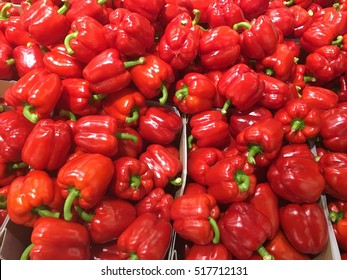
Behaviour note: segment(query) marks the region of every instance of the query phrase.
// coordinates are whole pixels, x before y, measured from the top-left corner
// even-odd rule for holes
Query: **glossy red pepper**
[[[143,213],[136,218],[122,233],[117,240],[117,246],[120,252],[127,254],[129,259],[152,260],[163,260],[169,247],[172,233],[172,226],[169,222],[159,218],[153,213]]]
[[[129,256],[125,253],[120,252],[117,246],[116,242],[111,241],[111,242],[96,244],[91,244],[91,258],[94,260],[126,260]]]
[[[347,200],[346,179],[345,181],[347,162],[347,153],[343,152],[337,153],[339,152],[329,152],[319,157],[318,163],[320,170],[323,175],[326,182],[325,192],[332,197],[341,200]]]
[[[168,221],[170,221],[170,213],[172,205],[174,198],[170,193],[166,193],[162,188],[156,188],[152,190],[135,205],[137,216],[138,216],[144,213],[150,212],[155,214],[161,219]]]
[[[293,156],[289,157],[280,157],[273,162],[269,167],[267,174],[268,181],[273,191],[279,196],[290,202],[299,204],[308,203],[314,203],[318,201],[325,188],[326,183],[323,176],[320,172],[318,165],[314,160],[298,156]]]
[[[169,184],[171,184],[180,186],[182,183],[182,179],[180,176],[183,166],[182,162],[180,161],[179,154],[176,148],[174,148],[174,153],[171,149],[158,144],[150,144],[146,149],[139,157],[139,159],[147,164],[149,168],[153,170],[154,174],[153,183],[154,181],[154,188],[165,188]]]
[[[39,170],[33,170],[26,175],[15,178],[9,186],[7,198],[7,208],[10,219],[15,223],[29,227],[33,226],[35,221],[41,216],[46,216],[58,218],[63,205],[63,199],[57,186],[54,179],[49,176],[46,172]]]
[[[125,156],[136,158],[143,152],[144,144],[142,138],[138,132],[136,128],[128,127],[127,126],[119,128],[119,133],[123,133],[128,135],[132,135],[137,138],[137,141],[135,142],[128,138],[118,138],[118,151],[116,155],[116,159],[117,158]]]
[[[218,225],[220,229],[221,237],[221,242],[233,256],[240,260],[245,259],[250,259],[254,251],[257,251],[265,259],[273,259],[273,258],[264,247],[263,244],[271,235],[272,231],[272,226],[268,218],[251,204],[244,202],[231,203],[224,214],[219,220]]]
[[[307,143],[298,144],[294,144],[290,143],[291,144],[286,144],[282,146],[278,154],[278,158],[283,157],[287,158],[288,157],[292,157],[307,158],[307,159],[315,161],[316,159],[314,154],[311,149],[310,145]]]
[[[16,72],[15,61],[13,58],[13,49],[8,43],[2,42],[4,43],[0,43],[0,78],[3,80],[10,80],[15,79],[15,78],[17,74]]]
[[[130,126],[134,127],[138,125],[140,117],[145,114],[148,108],[145,97],[138,91],[133,88],[127,87],[113,94],[107,95],[102,101],[102,109],[104,113],[113,117],[117,119],[121,126]]]
[[[57,183],[64,198],[66,198],[64,205],[64,219],[70,221],[72,217],[71,209],[72,204],[80,206],[83,209],[90,209],[96,206],[105,194],[108,186],[114,174],[114,166],[111,159],[103,155],[99,154],[83,153],[67,161],[59,170],[57,177]]]
[[[211,109],[193,115],[189,120],[190,134],[188,137],[188,148],[192,149],[194,143],[196,143],[196,146],[200,148],[205,147],[210,147],[221,148],[225,147],[229,144],[230,138],[230,134],[228,128],[228,123],[225,115],[218,110]]]
[[[236,138],[236,148],[242,153],[247,152],[248,162],[255,165],[260,166],[268,166],[271,162],[276,156],[280,149],[282,145],[283,136],[284,136],[282,124],[277,120],[273,118],[265,118],[267,119],[260,120],[239,133]]]
[[[62,89],[61,80],[58,75],[50,72],[44,68],[40,68],[32,70],[18,80],[18,81],[5,91],[4,95],[4,99],[7,104],[14,107],[18,110],[23,112],[24,116],[30,121],[34,123],[41,119],[50,117],[50,115],[53,111],[60,97]]]
[[[294,31],[294,18],[292,13],[290,9],[289,9],[284,5],[278,4],[274,5],[276,4],[271,5],[271,3],[279,3],[282,1],[271,1],[269,5],[269,9],[263,14],[268,17],[269,17],[271,21],[281,32],[284,37],[291,37]]]
[[[30,133],[35,125],[28,121],[19,111],[12,110],[0,113],[0,157],[7,161],[12,162],[20,162],[22,158],[22,149],[27,138]]]
[[[313,18],[315,23],[316,22],[320,22],[325,24],[325,25],[334,27],[336,30],[335,36],[344,35],[347,31],[347,11],[342,9],[341,8],[340,4],[337,3],[337,4],[326,7],[314,13]]]
[[[173,70],[171,66],[166,62],[159,57],[153,54],[146,54],[145,57],[145,62],[141,65],[136,65],[130,69],[131,77],[132,81],[141,93],[148,99],[152,99],[160,95],[162,95],[159,99],[160,104],[165,104],[168,98],[168,89],[175,80],[175,75]]]
[[[280,215],[280,223],[284,233],[293,247],[301,253],[306,254],[311,254],[313,255],[321,253],[326,247],[328,243],[328,228],[324,212],[319,203],[300,204],[293,204],[291,203],[279,208]]]
[[[306,30],[310,27],[313,22],[312,14],[311,16],[309,12],[309,11],[303,8],[299,5],[293,5],[288,8],[292,14],[293,15],[294,25],[293,37],[296,38],[300,39]]]
[[[199,43],[199,58],[202,66],[210,70],[222,70],[232,66],[236,63],[239,57],[241,49],[240,42],[240,35],[231,27],[226,25],[222,25],[208,30],[201,36]]]
[[[5,187],[9,185],[13,180],[20,176],[23,176],[29,172],[29,167],[26,163],[22,162],[17,163],[9,162],[0,157],[0,187]]]
[[[173,98],[173,102],[178,108],[182,112],[186,114],[196,114],[208,110],[212,108],[215,100],[216,88],[210,78],[203,74],[194,72],[189,72],[181,79],[176,82],[176,90],[175,94]]]
[[[138,140],[135,136],[125,133],[119,132],[119,124],[116,118],[106,115],[88,115],[78,119],[75,125],[74,134],[74,141],[76,145],[80,147],[83,151],[91,153],[100,153],[106,156],[112,157],[116,155],[118,151],[118,138],[124,138],[132,140],[133,142],[137,142]]]
[[[251,21],[252,19],[257,18],[263,14],[264,13],[265,13],[269,6],[269,1],[263,0],[258,0],[254,1],[250,0],[236,0],[235,3],[240,6],[247,20]]]
[[[90,235],[90,239],[92,243],[105,243],[111,241],[116,240],[125,229],[135,220],[136,216],[136,211],[133,205],[128,201],[122,199],[105,196],[93,209],[92,213],[88,213],[84,211],[79,207],[75,207],[80,216],[86,223]]]
[[[4,30],[5,37],[8,41],[12,47],[22,45],[24,46],[29,43],[35,43],[36,41],[25,29],[22,24],[22,20],[21,16],[13,16],[9,18],[5,31]]]
[[[31,243],[24,251],[21,257],[21,260],[26,260],[30,258],[32,260],[90,260],[90,242],[88,230],[82,225],[77,223],[65,221],[61,219],[57,219],[49,217],[43,217],[38,219],[34,226],[31,236]]]
[[[174,201],[171,210],[171,218],[173,222],[173,227],[179,236],[196,244],[201,245],[205,245],[211,243],[218,244],[220,240],[220,234],[217,221],[220,215],[220,210],[214,197],[211,195],[204,193],[199,193],[195,194],[187,194],[177,197]]]
[[[184,12],[188,12],[189,14],[193,15],[192,11],[193,11],[192,3],[191,0],[164,0],[165,3],[160,12],[158,20],[160,26],[164,28],[167,26],[170,21],[180,14]]]
[[[328,203],[329,216],[329,220],[331,221],[333,226],[334,234],[338,243],[339,249],[342,251],[347,251],[347,221],[346,217],[347,205],[345,201],[342,201],[338,199],[339,200],[332,201]]]
[[[152,106],[148,108],[146,112],[140,117],[138,125],[138,132],[142,138],[150,143],[163,145],[172,144],[176,140],[177,140],[183,126],[183,124],[180,116],[169,107]]]
[[[227,100],[222,110],[222,113],[226,113],[227,109],[231,104],[235,107],[240,110],[248,110],[258,102],[262,97],[265,87],[264,81],[262,80],[256,72],[247,65],[242,63],[240,63],[233,66],[223,73],[218,83],[217,88],[219,93],[226,97]]]
[[[205,183],[207,186],[207,192],[215,198],[218,203],[227,204],[246,200],[249,196],[254,194],[257,180],[254,171],[254,166],[248,163],[246,157],[241,155],[236,155],[232,157],[227,157],[218,161],[212,166],[207,169],[205,173]]]
[[[312,107],[303,99],[297,98],[289,101],[280,109],[275,113],[274,118],[278,120],[282,123],[284,132],[284,137],[288,142],[293,143],[304,143],[310,139],[314,138],[318,135],[320,131],[321,121],[321,117],[320,110],[314,107]]]
[[[223,74],[223,72],[219,70],[214,70],[203,73],[206,74],[204,75],[211,79],[216,88],[215,99],[214,97],[213,107],[218,108],[222,108],[226,100],[226,97],[219,93],[218,88],[218,83]]]
[[[307,85],[304,88],[301,93],[301,98],[306,101],[310,105],[317,108],[322,110],[323,111],[331,109],[336,107],[338,103],[338,96],[336,93],[329,89],[321,86]]]
[[[70,24],[68,20],[65,15],[67,11],[69,3],[68,2],[64,2],[63,6],[59,8],[59,7],[52,2],[52,0],[39,0],[32,4],[29,9],[23,11],[21,17],[21,21],[24,28],[30,35],[33,38],[40,44],[46,46],[50,46],[60,42],[64,39],[68,32],[70,28]]]
[[[6,1],[0,3],[0,31],[2,31],[2,32],[6,29],[8,22],[9,19],[14,16],[20,16],[20,12],[17,7],[18,6],[15,6],[11,3],[6,3]]]
[[[161,10],[166,2],[163,0],[156,0],[148,2],[149,1],[141,0],[124,0],[123,2],[124,8],[125,8],[132,12],[136,12],[142,15],[148,19],[152,23],[157,21]]]
[[[238,30],[242,28],[246,29],[240,33],[240,40],[241,52],[251,59],[261,59],[274,53],[278,44],[282,38],[280,33],[275,25],[271,20],[271,18],[265,15],[261,15],[251,22],[241,22],[237,23],[233,26],[234,30]],[[263,34],[267,34],[267,36],[263,36]]]
[[[83,72],[83,76],[89,83],[90,81],[92,91],[98,94],[111,94],[116,92],[128,86],[131,82],[132,78],[130,72],[126,69],[132,66],[145,63],[145,59],[142,57],[135,61],[131,61],[123,62],[120,58],[120,54],[117,49],[112,48],[108,48],[91,59],[88,64],[84,67]]]
[[[217,243],[219,244],[212,244],[200,245],[194,244],[192,245],[184,259],[187,260],[228,260],[233,259],[231,255],[222,243]]]

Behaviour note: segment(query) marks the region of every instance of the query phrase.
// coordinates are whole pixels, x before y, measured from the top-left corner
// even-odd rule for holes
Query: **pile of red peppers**
[[[23,252],[21,259],[42,260],[64,259],[89,260],[124,259],[141,260],[166,259],[173,239],[180,259],[211,260],[311,260],[324,251],[329,243],[328,222],[332,223],[342,260],[347,258],[347,0],[94,0],[25,0],[0,2],[0,80],[15,81],[2,95],[0,102],[0,211],[2,221],[8,215],[12,222],[32,229],[31,242]],[[328,199],[328,218],[319,202],[323,194]]]

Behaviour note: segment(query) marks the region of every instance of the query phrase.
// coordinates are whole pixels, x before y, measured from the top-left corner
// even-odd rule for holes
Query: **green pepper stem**
[[[15,59],[13,58],[8,59],[6,60],[6,64],[10,66],[10,65],[14,65],[15,63]]]
[[[237,23],[233,25],[233,29],[236,31],[241,27],[248,29],[250,29],[252,25],[248,22],[241,22]]]
[[[194,138],[193,135],[190,135],[187,139],[188,148],[191,149],[192,149],[193,145]]]
[[[35,246],[32,242],[30,245],[26,247],[26,248],[23,252],[20,258],[20,260],[29,260],[29,257],[31,249]]]
[[[221,112],[224,116],[227,112],[227,111],[231,105],[231,100],[229,99],[227,99],[224,104],[222,110],[221,108]]]
[[[310,82],[316,82],[316,78],[312,76],[304,76],[304,81],[305,83]]]
[[[135,253],[130,253],[129,256],[129,260],[139,260],[139,258],[137,254]]]
[[[212,229],[214,233],[214,237],[212,241],[213,244],[218,244],[220,241],[220,231],[218,225],[216,221],[213,217],[210,216],[208,219],[210,223]]]
[[[135,143],[139,142],[138,141],[138,140],[137,136],[133,135],[129,133],[116,133],[116,138],[124,139],[125,140],[129,140]]]
[[[64,218],[66,221],[70,221],[71,220],[73,215],[71,211],[72,205],[75,199],[79,197],[80,195],[80,191],[77,189],[73,187],[72,187],[68,189],[68,193],[69,193],[65,201],[64,206]]]
[[[170,180],[170,183],[175,186],[179,186],[178,187],[182,185],[182,179],[181,177],[177,177],[175,178]]]
[[[168,91],[165,85],[163,83],[162,86],[161,85],[160,89],[162,93],[162,97],[159,99],[159,103],[162,105],[163,105],[167,102],[168,96]]]
[[[82,218],[84,221],[89,223],[92,222],[94,215],[95,214],[90,214],[84,211],[81,207],[77,206],[74,206],[74,207],[80,218]]]
[[[10,15],[8,13],[8,8],[9,10],[12,6],[12,3],[6,3],[2,8],[0,12],[0,20],[5,20],[9,19]]]
[[[336,223],[341,220],[344,219],[345,214],[344,213],[343,211],[337,211],[339,212],[334,211],[330,211],[329,214],[329,218],[332,223]]]
[[[58,9],[57,13],[62,15],[66,14],[69,9],[70,5],[70,1],[68,0],[61,0],[65,3]]]
[[[130,187],[134,190],[138,190],[141,185],[141,177],[138,175],[132,175],[130,178]]]
[[[237,183],[238,187],[242,193],[248,191],[250,183],[250,179],[248,175],[246,175],[243,171],[239,170],[235,173],[235,182]]]
[[[73,55],[74,54],[74,50],[71,48],[70,44],[71,40],[72,40],[77,37],[78,33],[79,33],[78,30],[75,30],[75,31],[67,35],[64,40],[64,45],[66,50],[69,55]]]
[[[62,109],[62,110],[59,111],[59,116],[61,116],[65,117],[65,116],[69,118],[69,120],[73,121],[77,121],[75,114],[74,114],[70,111]]]
[[[25,168],[29,167],[29,165],[27,163],[23,162],[19,162],[17,163],[12,163],[8,164],[7,168],[12,171],[13,170]]]
[[[33,123],[37,123],[39,119],[37,114],[31,112],[34,108],[34,106],[27,104],[29,105],[25,105],[23,109],[23,114],[29,121]]]
[[[262,245],[258,247],[257,251],[259,254],[259,255],[263,257],[263,260],[274,260],[274,258],[267,250],[267,249]]]
[[[131,111],[130,114],[131,112],[131,116],[127,117],[125,121],[127,124],[132,123],[138,120],[139,116],[139,111],[138,107],[134,107]]]
[[[192,9],[194,10],[192,11],[194,15],[194,20],[193,18],[192,24],[193,26],[198,24],[199,20],[200,20],[201,14],[200,10],[196,9]]]
[[[175,95],[178,100],[182,100],[186,99],[189,93],[188,91],[188,87],[189,86],[186,85],[182,86],[182,88],[176,91]]]
[[[256,163],[255,158],[254,158],[257,154],[261,154],[263,150],[259,145],[251,145],[249,148],[247,158],[249,163],[255,165]]]
[[[292,6],[295,2],[293,1],[295,0],[287,0],[289,1],[285,1],[284,4],[288,7]]]
[[[47,209],[47,207],[43,205],[44,206],[40,206],[32,209],[33,213],[35,213],[43,217],[48,217],[59,218],[60,214],[59,212],[53,212]]]
[[[340,36],[336,36],[338,37],[330,43],[333,45],[340,45],[341,44],[343,40],[343,36],[342,35],[338,35]]]
[[[99,102],[100,101],[104,99],[104,97],[105,99],[107,95],[105,94],[93,94],[89,101],[89,103]]]
[[[106,4],[105,3],[109,0],[99,0],[96,2],[100,5]]]
[[[266,74],[268,76],[274,76],[275,74],[275,73],[273,69],[269,67],[265,67],[264,70],[264,74]]]
[[[1,104],[0,105],[0,112],[4,112],[5,110],[5,106]]]
[[[291,123],[291,132],[296,132],[303,129],[305,126],[305,122],[301,119],[294,119]]]
[[[141,57],[136,60],[132,61],[128,61],[124,62],[124,66],[125,68],[129,68],[137,65],[144,64],[146,61],[145,57]]]
[[[0,209],[7,209],[7,197],[4,195],[0,194]]]

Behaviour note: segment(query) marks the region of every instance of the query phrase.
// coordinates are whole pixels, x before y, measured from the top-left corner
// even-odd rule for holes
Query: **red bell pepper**
[[[113,117],[117,119],[122,126],[129,126],[136,127],[139,123],[139,118],[146,113],[148,108],[145,97],[138,91],[133,88],[127,87],[113,94],[107,95],[102,101],[102,109],[104,113]]]
[[[202,66],[207,69],[212,70],[222,70],[232,66],[236,63],[239,57],[241,49],[240,42],[240,35],[231,27],[226,25],[222,25],[208,30],[201,36],[199,43],[199,58]]]
[[[0,157],[0,187],[4,187],[9,185],[13,180],[20,176],[22,176],[26,175],[29,171],[29,167],[26,163],[22,162],[17,163],[9,162]]]
[[[214,197],[211,195],[204,193],[199,193],[195,194],[187,194],[177,197],[174,201],[171,208],[171,218],[173,222],[173,227],[179,236],[196,244],[201,245],[205,245],[211,243],[218,244],[220,240],[220,234],[217,221],[220,215],[220,210]]]
[[[339,249],[342,251],[347,251],[347,218],[346,214],[347,210],[347,203],[344,201],[339,200],[335,200],[328,203],[329,217],[330,221],[331,221],[333,226],[334,234],[338,243]]]
[[[83,70],[83,76],[89,83],[90,81],[92,91],[98,94],[111,94],[116,92],[128,86],[131,82],[132,78],[127,68],[132,67],[136,65],[145,63],[145,59],[142,57],[135,61],[131,61],[123,62],[120,58],[120,54],[117,50],[112,48],[108,48],[102,52],[92,58]]]
[[[291,203],[279,208],[280,215],[280,223],[284,233],[293,247],[301,253],[314,255],[322,252],[326,247],[328,243],[328,228],[324,212],[321,206],[317,203],[301,204],[301,205]]]
[[[153,260],[163,260],[169,247],[172,233],[172,226],[169,222],[159,218],[153,213],[143,213],[136,218],[122,233],[117,240],[117,246],[120,252],[128,255],[128,259]]]
[[[316,82],[316,78],[312,76],[308,75],[305,64],[297,64],[295,73],[290,83],[291,84],[296,88],[298,92],[300,92],[305,88],[306,84],[312,82]]]
[[[294,25],[294,30],[292,35],[295,39],[296,38],[300,39],[306,30],[310,27],[313,22],[313,20],[312,16],[309,12],[309,11],[303,8],[299,5],[293,5],[288,8],[292,14],[293,15]]]
[[[227,157],[218,161],[212,166],[207,169],[205,173],[205,183],[207,186],[207,192],[215,198],[218,203],[225,204],[237,202],[246,200],[249,196],[254,194],[257,180],[254,174],[254,167],[247,162],[247,158],[241,155],[236,155],[232,157]]]
[[[26,175],[15,178],[9,186],[7,198],[7,208],[10,219],[15,223],[29,227],[33,226],[35,221],[41,216],[46,216],[58,218],[63,205],[63,199],[57,186],[54,179],[49,176],[46,172],[39,170],[33,170]]]
[[[257,104],[271,110],[277,110],[285,106],[286,103],[291,100],[299,97],[297,89],[292,83],[284,82],[278,78],[272,77],[263,73],[258,73],[259,77],[264,81],[265,87],[264,92],[262,97]]]
[[[250,0],[236,0],[235,3],[240,6],[247,20],[251,21],[252,20],[259,17],[260,16],[265,13],[269,6],[269,1],[263,0],[258,0],[254,1]]]
[[[46,67],[43,61],[44,55],[43,51],[42,50],[38,44],[29,42],[26,46],[20,45],[14,48],[12,54],[15,61],[15,65],[18,76],[21,77],[25,75],[27,73],[34,69],[42,68]]]
[[[219,26],[226,25],[231,27],[235,24],[242,21],[242,22],[246,21],[244,14],[242,10],[239,5],[237,5],[234,1],[228,0],[212,0],[207,9],[207,22],[209,27],[214,28]]]
[[[50,72],[44,68],[39,68],[31,71],[22,77],[13,85],[4,92],[4,99],[7,104],[14,107],[18,110],[23,112],[24,116],[31,122],[36,123],[41,119],[50,117],[50,115],[53,111],[60,97],[62,89],[61,80],[58,75]]]
[[[265,215],[270,221],[272,226],[272,230],[270,235],[268,239],[271,240],[276,236],[279,229],[280,222],[279,219],[279,213],[278,209],[279,201],[278,196],[274,193],[269,184],[267,182],[263,183],[260,183],[255,186],[255,192],[248,197],[247,202],[251,204],[259,211]]]
[[[334,108],[325,111],[321,116],[321,126],[320,135],[322,142],[326,148],[334,152],[346,152],[347,146],[347,132],[346,128],[347,114],[346,110],[343,108]]]
[[[161,94],[162,95],[159,99],[160,104],[165,104],[168,98],[168,89],[175,80],[175,75],[172,67],[158,56],[153,54],[146,54],[145,57],[145,62],[141,65],[136,65],[130,69],[131,77],[132,81],[140,92],[148,99],[152,99],[157,96]]]
[[[275,113],[274,118],[278,120],[282,123],[284,132],[284,137],[288,142],[293,143],[303,143],[315,137],[319,134],[320,130],[321,122],[320,110],[314,107],[312,107],[303,99],[297,98],[289,101],[280,109]]]
[[[118,50],[123,55],[134,58],[145,55],[153,47],[155,36],[154,28],[147,18],[140,14],[135,12],[132,12],[124,8],[117,8],[109,13],[109,23],[104,26],[104,34],[109,46]]]
[[[94,115],[100,111],[101,106],[101,102],[99,102],[100,95],[94,95],[91,90],[89,82],[84,79],[80,78],[67,78],[62,80],[62,91],[61,96],[56,106],[56,111],[59,112],[63,110],[68,111],[78,116]]]
[[[136,143],[139,140],[133,135],[119,132],[119,124],[116,118],[106,115],[88,115],[78,119],[75,125],[74,137],[74,141],[76,145],[80,147],[83,151],[91,153],[100,153],[106,156],[112,157],[116,155],[118,151],[118,138],[126,138],[131,140]]]
[[[268,251],[271,255],[273,255],[276,260],[308,260],[312,259],[306,254],[303,254],[296,250],[290,243],[281,229],[279,229],[274,238],[268,241],[267,242],[265,246]]]
[[[217,110],[211,109],[195,114],[190,118],[189,122],[190,130],[190,134],[188,137],[188,148],[192,149],[194,141],[198,147],[200,148],[205,147],[210,147],[221,148],[225,147],[229,144],[230,138],[226,116]]]
[[[137,141],[135,142],[128,138],[118,138],[118,151],[116,155],[116,159],[117,158],[125,156],[136,158],[140,155],[143,151],[144,144],[142,138],[138,132],[136,128],[128,127],[127,126],[119,128],[119,133],[123,133],[126,135],[132,135],[137,138]]]
[[[228,260],[233,259],[231,255],[222,243],[217,243],[219,244],[211,244],[201,245],[193,244],[191,248],[189,248],[189,250],[187,254],[184,258],[186,260]]]
[[[223,72],[219,70],[214,70],[203,73],[209,78],[210,78],[214,85],[215,85],[216,91],[213,104],[213,107],[218,108],[222,108],[226,100],[225,96],[221,95],[217,89],[218,85],[218,83],[223,74]]]
[[[173,102],[178,108],[182,112],[186,114],[196,114],[208,110],[212,108],[215,100],[216,88],[210,78],[203,74],[194,72],[189,72],[181,79],[176,82],[176,90],[175,94],[173,98]]]
[[[158,144],[150,144],[146,149],[139,157],[139,159],[147,164],[149,168],[153,170],[154,174],[153,180],[154,184],[154,188],[165,188],[169,183],[171,184],[180,186],[182,183],[182,178],[179,176],[183,168],[183,165],[179,157],[179,153],[175,147],[173,152],[171,149]]]
[[[144,213],[150,212],[155,214],[157,215],[159,219],[164,219],[162,220],[170,221],[170,213],[172,205],[174,199],[172,195],[169,193],[165,193],[165,191],[161,188],[156,188],[152,190],[151,190],[147,195],[138,202],[135,205],[137,216],[139,216]]]
[[[22,21],[21,16],[13,16],[9,18],[5,31],[4,30],[5,37],[8,41],[12,47],[14,47],[22,45],[24,46],[29,43],[35,43],[36,41],[24,28],[22,24]]]
[[[342,200],[347,200],[347,184],[345,179],[347,167],[347,153],[343,152],[337,153],[339,152],[330,152],[324,154],[319,158],[318,163],[320,170],[323,175],[326,182],[325,193],[337,199]]]
[[[236,146],[237,150],[243,153],[247,152],[248,163],[254,164],[258,166],[268,166],[271,162],[276,156],[280,149],[282,145],[283,136],[284,136],[282,124],[277,120],[273,118],[267,118],[258,121],[239,133],[236,138]]]
[[[217,88],[219,93],[226,97],[227,100],[222,110],[222,113],[226,113],[227,109],[231,104],[235,107],[240,110],[248,110],[258,102],[262,97],[265,87],[265,83],[259,76],[256,72],[247,65],[243,63],[240,63],[233,66],[224,72],[218,83]]]
[[[292,36],[292,35],[294,31],[294,19],[293,14],[290,9],[288,9],[285,5],[277,4],[277,3],[281,3],[281,1],[272,1],[271,3],[270,1],[269,9],[263,14],[268,17],[269,17],[271,21],[281,32],[283,36],[287,38]],[[272,4],[272,3],[276,3],[276,4]]]
[[[116,242],[111,241],[111,242],[104,243],[98,244],[91,244],[91,253],[92,257],[90,257],[94,260],[125,260],[128,258],[128,254],[120,252],[117,246]]]
[[[146,112],[140,117],[138,125],[138,131],[142,139],[147,141],[150,143],[163,145],[172,144],[178,137],[182,129],[183,125],[182,121],[180,116],[170,108],[159,106],[154,106],[148,108]]]
[[[22,149],[27,138],[30,133],[35,125],[30,122],[19,111],[14,110],[10,111],[5,111],[0,114],[0,157],[7,161],[12,162],[20,162],[22,158]]]
[[[338,97],[336,93],[329,89],[324,87],[311,85],[306,85],[302,91],[301,94],[301,98],[306,101],[310,105],[317,108],[322,110],[323,111],[331,109],[336,107],[338,103]]]
[[[160,12],[158,20],[159,24],[159,27],[161,27],[165,28],[171,20],[173,20],[175,17],[184,12],[188,12],[189,14],[193,15],[193,9],[191,0],[164,0],[165,3]]]
[[[108,189],[113,194],[120,198],[129,200],[138,201],[141,199],[151,191],[154,185],[153,182],[153,172],[148,165],[144,162],[138,159],[129,157],[120,157],[114,161],[114,170],[115,170],[113,178]]]
[[[164,34],[160,38],[157,48],[159,57],[171,65],[172,68],[176,70],[181,70],[187,67],[191,63],[195,60],[198,55],[199,42],[200,38],[201,31],[199,25],[197,25],[200,15],[200,11],[192,11],[195,13],[195,17],[193,20],[188,12],[181,13],[173,19],[170,22],[166,27]]]
[[[286,144],[282,146],[279,152],[277,157],[279,158],[282,157],[292,157],[307,158],[307,159],[315,161],[316,160],[315,156],[311,150],[310,145],[307,143],[298,144],[294,144],[290,143],[292,144]]]
[[[328,26],[331,26],[336,29],[336,31],[335,35],[337,36],[345,34],[347,31],[347,14],[346,10],[341,9],[340,4],[337,3],[337,4],[326,7],[316,12],[313,16],[314,22],[319,22],[323,23]]]
[[[220,160],[224,157],[223,152],[219,149],[212,147],[203,147],[192,150],[189,154],[187,161],[187,166],[188,174],[189,178],[198,183],[206,186],[205,179],[205,175],[208,169],[214,165]]]
[[[314,203],[318,201],[325,188],[326,183],[323,176],[320,172],[318,165],[314,160],[298,156],[294,156],[290,157],[280,157],[273,162],[269,167],[267,174],[268,181],[273,191],[279,196],[290,202],[299,204],[306,203]]]
[[[22,149],[22,160],[28,164],[32,168],[42,170],[55,170],[61,167],[65,162],[72,146],[72,141],[73,137],[71,127],[65,122],[61,120],[54,121],[53,119],[41,119],[35,126],[27,138]]]
[[[59,8],[59,7],[52,2],[52,0],[39,0],[32,4],[29,9],[23,11],[21,17],[21,21],[24,28],[30,35],[33,38],[40,44],[46,46],[50,46],[60,42],[64,39],[68,32],[70,28],[70,24],[68,20],[65,15],[68,8],[69,2],[64,2],[63,6]]]
[[[221,242],[229,251],[232,255],[241,260],[244,259],[250,259],[254,251],[257,251],[265,259],[273,259],[273,256],[270,255],[264,247],[263,244],[271,235],[272,231],[272,226],[268,218],[263,213],[259,211],[251,204],[244,202],[231,203],[218,223],[220,230],[221,238]]]
[[[5,80],[10,80],[15,79],[17,73],[16,72],[15,61],[13,58],[13,48],[7,43],[0,43],[0,79]]]
[[[84,153],[67,161],[59,170],[57,177],[57,183],[64,198],[66,198],[64,205],[64,219],[70,221],[72,217],[71,208],[72,204],[80,206],[83,209],[90,209],[96,206],[105,194],[113,176],[114,172],[114,166],[111,159],[103,155],[99,154]]]
[[[34,226],[31,236],[31,244],[22,252],[21,260],[26,260],[30,258],[32,260],[90,260],[90,242],[88,230],[82,225],[77,223],[65,221],[61,219],[56,219],[48,217],[43,217],[38,219]]]
[[[246,111],[243,111],[235,109],[230,110],[229,127],[230,132],[233,137],[236,137],[238,133],[245,129],[251,125],[262,119],[268,118],[272,118],[273,116],[271,111],[264,107],[256,106],[255,106]]]
[[[275,25],[267,15],[261,15],[251,22],[242,22],[236,23],[233,27],[234,30],[240,30],[238,29],[243,28],[247,29],[240,33],[240,40],[241,52],[251,59],[261,59],[272,54],[276,51],[277,46],[282,39],[281,34]],[[267,37],[262,35],[267,34]]]
[[[133,205],[128,201],[122,199],[105,196],[93,209],[92,213],[90,214],[84,211],[80,207],[76,207],[76,209],[81,218],[86,222],[86,226],[90,234],[90,239],[92,243],[105,243],[111,241],[116,240],[125,229],[135,220],[136,216],[136,211]]]
[[[103,25],[95,19],[91,17],[82,15],[75,20],[71,23],[71,28],[70,33],[66,36],[64,40],[64,44],[68,54],[73,56],[78,60],[84,63],[87,63],[98,54],[102,52],[108,48],[108,44],[104,35]]]
[[[19,12],[18,8],[11,3],[1,2],[0,5],[0,31],[2,31],[2,32],[6,29],[8,22],[9,18],[15,16],[20,16],[20,12]]]
[[[132,12],[136,12],[144,16],[145,17],[152,23],[157,21],[161,10],[166,2],[163,0],[146,1],[144,0],[124,0],[123,2],[124,8],[125,8]]]

